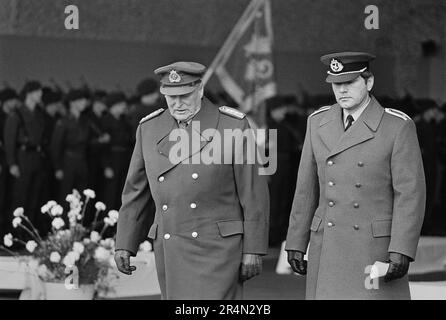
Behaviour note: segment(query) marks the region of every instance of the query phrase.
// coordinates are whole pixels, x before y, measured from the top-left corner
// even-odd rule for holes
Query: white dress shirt
[[[348,127],[347,126],[347,117],[350,113],[352,115],[354,122],[353,120],[353,124],[360,116],[366,108],[370,102],[371,100],[370,96],[367,96],[367,98],[362,105],[357,108],[352,112],[351,112],[347,109],[343,109],[343,118],[344,128]]]

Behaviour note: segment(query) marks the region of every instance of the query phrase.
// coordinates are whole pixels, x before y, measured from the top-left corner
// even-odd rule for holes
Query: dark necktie
[[[346,132],[351,126],[354,121],[353,117],[351,116],[353,115],[348,115],[347,118],[347,125],[345,129]]]
[[[187,122],[179,122],[179,128],[184,129],[186,129],[187,125],[188,125]]]

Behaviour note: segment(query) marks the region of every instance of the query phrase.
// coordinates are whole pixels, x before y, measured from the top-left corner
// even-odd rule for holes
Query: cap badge
[[[342,71],[344,67],[342,63],[335,59],[332,59],[330,65],[331,70],[334,72],[338,72]]]
[[[181,81],[181,77],[175,70],[171,70],[169,76],[169,78],[168,78],[171,83],[177,83]]]

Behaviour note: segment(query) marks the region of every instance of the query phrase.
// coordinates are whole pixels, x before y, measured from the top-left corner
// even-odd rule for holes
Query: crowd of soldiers
[[[145,79],[138,85],[135,93],[130,97],[120,91],[107,92],[100,90],[93,90],[85,86],[64,91],[57,86],[43,86],[39,81],[27,81],[19,93],[7,86],[0,93],[0,236],[12,230],[10,224],[13,210],[18,207],[23,207],[27,215],[36,227],[44,232],[48,229],[48,222],[40,212],[40,208],[46,201],[55,200],[62,205],[66,205],[65,197],[75,189],[81,191],[87,188],[93,189],[96,193],[97,199],[103,201],[108,209],[119,209],[122,189],[126,176],[134,142],[135,132],[141,118],[149,114],[164,104],[160,96],[158,82],[152,79]]]
[[[0,91],[0,236],[10,231],[12,212],[16,207],[23,207],[33,223],[44,232],[48,223],[40,213],[40,208],[47,200],[56,200],[62,205],[66,204],[65,198],[73,189],[82,190],[90,188],[96,192],[98,200],[103,201],[109,209],[119,209],[121,202],[121,194],[133,147],[136,129],[141,118],[166,105],[159,91],[159,83],[151,78],[140,82],[132,95],[117,91],[94,90],[85,86],[63,90],[56,85],[44,86],[37,81],[27,81],[19,93],[8,86]],[[300,154],[304,139],[307,116],[320,106],[334,103],[332,96],[312,96],[305,94],[298,100],[294,95],[276,96],[265,103],[265,123],[261,125],[277,130],[277,171],[269,180],[271,200],[270,245],[279,245],[285,238],[296,180]],[[401,110],[413,118],[416,124],[425,168],[428,194],[424,234],[435,233],[440,221],[445,221],[440,212],[445,211],[446,177],[446,104],[440,105],[432,100],[414,99],[408,95],[401,99],[378,97],[383,106]],[[208,91],[204,94],[215,104],[237,107],[226,93],[214,94]]]

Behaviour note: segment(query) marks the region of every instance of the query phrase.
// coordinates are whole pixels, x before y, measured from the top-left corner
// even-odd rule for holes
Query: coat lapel
[[[213,134],[203,136],[203,131],[207,129],[214,129],[218,126],[219,113],[218,109],[206,99],[204,99],[201,109],[195,116],[185,130],[183,137],[188,140],[188,148],[187,152],[183,152],[175,159],[169,159],[169,155],[172,148],[180,142],[176,141],[170,141],[169,136],[173,129],[178,129],[178,125],[175,119],[171,116],[169,112],[164,112],[172,119],[171,124],[164,127],[170,129],[164,130],[157,144],[158,153],[164,157],[163,163],[158,173],[161,175],[170,170],[187,159],[198,153],[212,140]]]
[[[328,157],[331,157],[344,151],[354,146],[374,138],[376,131],[380,122],[382,118],[383,112],[383,108],[379,104],[373,96],[372,100],[361,115],[355,122],[348,131],[344,132],[341,136],[338,142],[333,149],[332,148]]]
[[[323,117],[319,124],[318,132],[323,142],[329,151],[333,150],[339,141],[340,137],[344,134],[344,131],[342,121],[342,109],[338,104],[334,104],[330,109]]]

